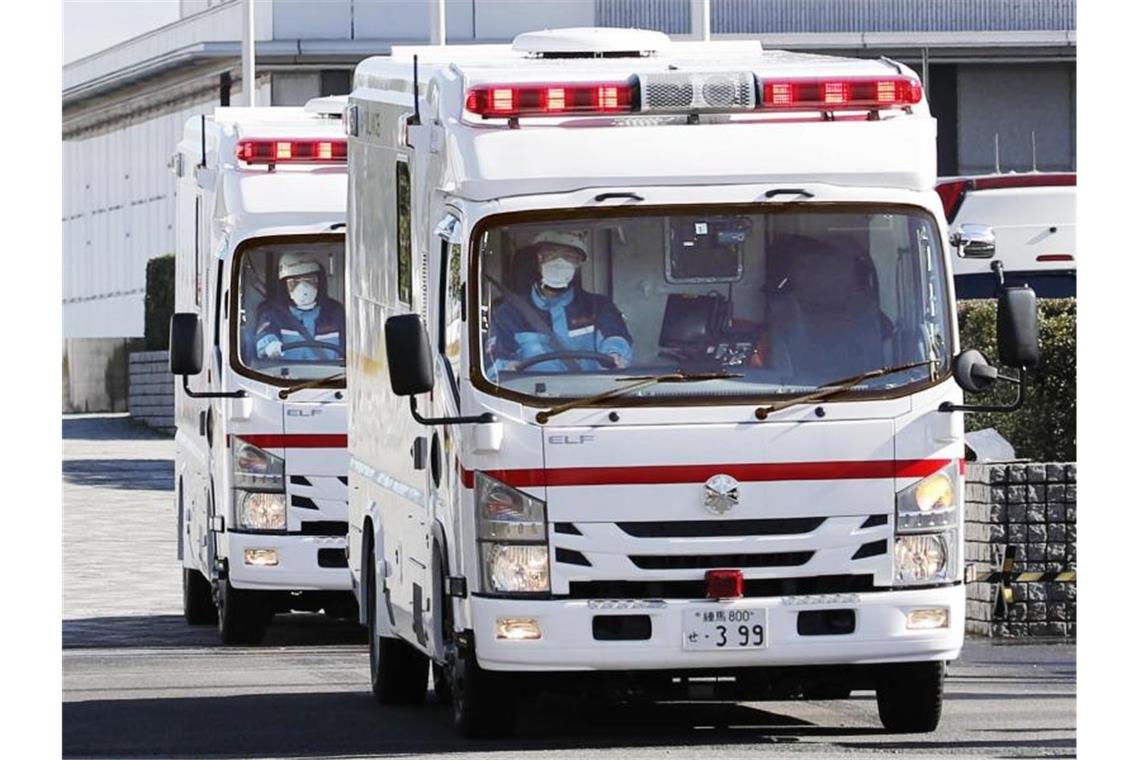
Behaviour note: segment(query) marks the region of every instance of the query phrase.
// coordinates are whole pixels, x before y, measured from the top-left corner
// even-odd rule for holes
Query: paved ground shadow
[[[173,490],[173,479],[174,463],[172,459],[67,459],[62,462],[62,471],[65,482],[75,485],[91,486],[123,490],[145,490],[168,491]]]
[[[414,754],[443,752],[526,751],[723,745],[794,744],[802,737],[833,735],[853,737],[883,734],[878,727],[826,728],[766,710],[732,703],[605,704],[578,699],[572,708],[551,709],[547,699],[531,700],[520,710],[518,735],[509,740],[466,741],[452,729],[450,710],[438,704],[399,708],[377,706],[365,688],[359,691],[297,694],[267,694],[158,699],[97,700],[63,704],[63,752],[65,756],[247,757],[348,756],[379,754]]]
[[[107,415],[64,416],[62,422],[62,437],[66,440],[168,440],[173,436],[152,429],[126,415]]]
[[[70,619],[62,622],[62,641],[64,649],[101,648],[222,647],[215,625],[190,626],[180,614],[163,615],[116,616]],[[266,647],[358,644],[364,647],[367,643],[365,630],[354,622],[333,620],[322,614],[304,613],[276,614],[261,645]]]

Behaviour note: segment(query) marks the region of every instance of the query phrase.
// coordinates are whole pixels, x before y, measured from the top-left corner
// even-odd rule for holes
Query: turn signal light
[[[712,599],[720,599],[739,598],[743,596],[743,572],[738,569],[716,569],[707,571],[705,575],[706,589],[706,597]]]

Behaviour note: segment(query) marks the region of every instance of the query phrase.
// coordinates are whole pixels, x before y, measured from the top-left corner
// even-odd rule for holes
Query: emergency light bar
[[[343,139],[250,139],[238,141],[235,152],[238,160],[251,165],[263,165],[283,163],[344,163],[347,159],[347,141]]]
[[[844,78],[763,80],[762,109],[772,108],[804,110],[860,110],[909,106],[919,103],[922,98],[922,86],[919,81],[908,77],[884,77],[880,78]]]
[[[638,74],[625,81],[580,83],[539,83],[478,85],[468,89],[465,101],[466,111],[485,118],[509,118],[598,114],[723,112],[765,110],[832,111],[839,110],[871,110],[906,107],[919,103],[923,95],[921,82],[906,76],[830,78],[758,79],[752,72],[670,73]]]
[[[620,82],[572,83],[561,84],[489,85],[477,86],[468,90],[465,103],[466,110],[485,118],[514,118],[522,116],[553,116],[570,114],[617,113],[632,113],[632,87],[628,81]]]

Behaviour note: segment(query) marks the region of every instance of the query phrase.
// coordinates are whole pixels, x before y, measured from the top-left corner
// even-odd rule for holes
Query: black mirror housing
[[[1030,368],[1039,364],[1040,350],[1037,318],[1036,295],[1030,286],[1021,287],[1003,287],[998,297],[997,318],[997,337],[1000,362],[1008,367]]]
[[[201,320],[196,313],[174,313],[171,318],[169,340],[169,364],[171,373],[175,375],[197,375],[202,371],[203,343]]]
[[[431,391],[434,385],[433,357],[427,332],[418,314],[404,314],[387,318],[385,325],[385,339],[390,381],[393,392],[399,396],[413,396]]]
[[[982,353],[974,349],[965,350],[953,359],[953,372],[956,382],[967,392],[977,393],[989,390],[994,384],[998,378],[998,370],[990,364]]]

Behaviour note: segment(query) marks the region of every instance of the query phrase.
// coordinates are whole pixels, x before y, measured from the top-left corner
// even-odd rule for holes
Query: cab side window
[[[411,180],[407,160],[396,160],[396,209],[397,227],[396,231],[397,255],[397,285],[399,302],[412,307],[412,250],[411,227]]]

